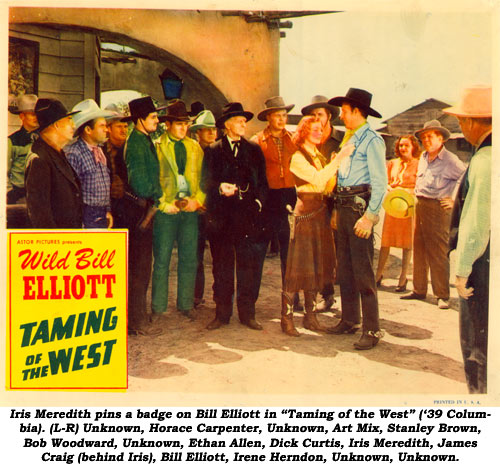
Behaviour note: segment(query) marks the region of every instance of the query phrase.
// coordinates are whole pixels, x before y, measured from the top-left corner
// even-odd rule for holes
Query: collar
[[[437,158],[442,159],[444,155],[445,148],[444,143],[441,149],[434,160]],[[428,162],[429,159],[429,155],[427,151],[426,150],[423,154],[423,155]]]
[[[97,149],[101,147],[98,145],[93,145],[88,142],[84,139],[80,137],[80,140],[84,143],[85,143],[88,148],[92,151],[95,149]]]
[[[485,141],[492,133],[492,129],[490,129],[481,136],[478,141],[476,145],[477,148],[480,148],[481,146]]]
[[[167,131],[166,134],[168,139],[173,142],[175,143],[181,141],[185,140],[183,139],[178,139],[174,137]]]
[[[232,138],[227,135],[226,136],[226,137],[232,149],[235,143],[240,143],[242,140],[242,138],[241,138],[237,140],[232,139]]]
[[[263,131],[263,132],[264,139],[273,138],[277,138],[272,135],[272,134],[268,125]],[[287,136],[291,137],[291,133],[285,128],[286,129],[283,129],[281,134],[279,137],[279,138],[283,138]]]

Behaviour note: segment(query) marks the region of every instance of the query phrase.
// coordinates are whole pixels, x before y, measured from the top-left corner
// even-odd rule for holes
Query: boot
[[[286,293],[282,293],[281,323],[282,332],[289,336],[296,337],[301,336],[294,326],[293,317],[293,301],[294,300],[290,301]]]
[[[303,321],[303,327],[309,330],[319,332],[325,332],[326,328],[321,325],[317,318],[315,297],[316,299],[316,292],[304,291],[305,313]]]

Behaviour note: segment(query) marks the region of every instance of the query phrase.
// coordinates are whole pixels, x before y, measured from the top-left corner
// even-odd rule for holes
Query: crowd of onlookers
[[[303,328],[331,334],[353,334],[361,329],[361,338],[353,344],[357,350],[372,350],[382,337],[377,294],[391,247],[402,249],[402,265],[396,292],[406,292],[413,251],[413,291],[400,297],[406,300],[424,300],[427,295],[429,270],[433,292],[440,310],[450,307],[450,248],[457,248],[456,286],[460,297],[460,333],[468,385],[472,392],[486,392],[491,158],[491,87],[466,88],[459,105],[443,111],[458,117],[465,138],[477,148],[468,167],[444,146],[451,133],[437,120],[426,122],[418,132],[399,136],[395,148],[396,157],[387,163],[384,139],[368,124],[367,117],[382,117],[372,106],[372,94],[353,87],[342,97],[315,96],[301,111],[303,116],[293,134],[287,128],[287,117],[294,104],[286,104],[281,97],[270,97],[256,117],[267,126],[248,140],[245,125],[255,116],[238,102],[227,103],[217,118],[198,101],[188,109],[181,99],[160,107],[148,96],[129,101],[127,113],[114,104],[103,110],[93,99],[86,99],[68,111],[59,100],[23,95],[11,111],[18,114],[23,126],[9,137],[7,204],[25,203],[32,229],[125,228],[129,230],[128,333],[153,336],[162,333],[162,317],[167,311],[172,250],[177,245],[177,309],[181,317],[194,320],[195,308],[203,302],[204,286],[203,257],[207,240],[212,254],[215,314],[207,329],[214,330],[229,324],[235,300],[240,323],[254,330],[262,330],[254,309],[258,298],[264,261],[271,241],[281,260],[281,329],[287,336],[300,337],[294,321],[294,312],[303,311]],[[334,327],[324,328],[317,313],[332,309],[336,282],[340,286],[341,319]],[[373,230],[383,206],[385,212],[379,262],[375,272]],[[146,293],[152,276],[151,310],[146,310]],[[340,115],[346,132],[337,131],[331,123]],[[162,122],[163,133],[152,140]]]

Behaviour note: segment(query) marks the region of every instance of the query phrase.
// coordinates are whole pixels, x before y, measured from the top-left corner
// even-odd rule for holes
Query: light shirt
[[[235,157],[236,157],[239,149],[239,145],[241,141],[241,139],[237,140],[233,140],[233,139],[226,135],[227,139],[229,143],[234,156]],[[235,150],[235,147],[236,143],[238,143],[238,144]]]
[[[344,159],[339,167],[337,184],[341,187],[354,186],[366,184],[371,185],[371,197],[367,209],[371,214],[377,215],[379,211],[387,189],[387,174],[385,154],[386,148],[384,141],[381,136],[374,131],[367,122],[353,132],[355,133],[343,144],[354,144],[355,149],[352,155]]]
[[[469,186],[461,214],[456,252],[456,276],[467,277],[471,274],[474,262],[483,255],[487,247],[490,237],[491,216],[490,212],[491,204],[491,164],[492,146],[484,146],[472,157],[467,175],[467,181]]]
[[[429,163],[429,157],[427,152],[423,153],[420,159],[417,171],[417,179],[415,189],[415,195],[433,199],[441,199],[452,196],[466,169],[465,164],[453,153],[449,151],[443,146],[441,150],[433,161]]]

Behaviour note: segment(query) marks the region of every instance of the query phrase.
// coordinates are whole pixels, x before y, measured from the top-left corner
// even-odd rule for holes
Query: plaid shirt
[[[84,204],[96,207],[105,207],[110,211],[110,175],[108,167],[95,161],[94,155],[89,146],[82,138],[78,138],[75,142],[68,146],[64,150],[69,162],[77,174],[81,184],[82,194]]]

